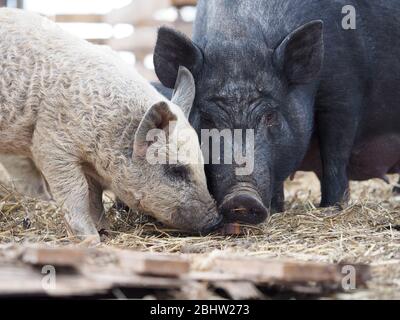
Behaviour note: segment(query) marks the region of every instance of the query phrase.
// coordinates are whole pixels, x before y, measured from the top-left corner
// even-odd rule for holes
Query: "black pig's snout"
[[[267,218],[268,214],[268,210],[263,204],[260,198],[256,192],[244,190],[245,191],[237,191],[227,196],[220,207],[221,212],[227,222],[240,222],[250,224],[257,224],[263,222]]]

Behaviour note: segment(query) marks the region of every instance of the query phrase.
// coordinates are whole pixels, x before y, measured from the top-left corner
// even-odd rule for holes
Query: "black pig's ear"
[[[165,87],[162,83],[158,82],[151,82],[151,85],[162,95],[169,100],[171,100],[172,99],[173,91],[172,89]]]
[[[179,66],[183,66],[190,70],[195,76],[200,69],[203,62],[203,55],[201,51],[188,37],[181,33],[172,29],[165,27],[159,28],[157,41],[154,53],[154,64],[156,73],[163,85],[169,88],[173,88],[177,77]]]
[[[275,51],[274,60],[275,64],[282,70],[284,71],[290,83],[297,84],[304,84],[316,79],[318,76],[322,67],[324,53],[323,30],[323,22],[320,20],[316,20],[305,24],[288,35],[278,47]]]
[[[186,67],[180,66],[179,68],[172,98],[172,102],[181,108],[187,118],[189,117],[191,110],[195,97],[195,82],[193,76],[190,71]]]

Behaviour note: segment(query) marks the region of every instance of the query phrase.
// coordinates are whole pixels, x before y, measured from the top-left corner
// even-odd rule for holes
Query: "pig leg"
[[[105,213],[102,199],[103,189],[100,184],[96,182],[93,178],[86,176],[88,183],[89,188],[90,208],[90,214],[95,224],[98,231],[105,230],[109,230],[110,226],[105,215]]]
[[[274,194],[271,201],[271,205],[272,213],[284,212],[284,186],[282,182],[277,188],[275,188]]]
[[[400,194],[400,178],[397,184],[393,189],[393,193],[398,194]]]
[[[357,103],[352,106],[345,105],[341,106],[333,106],[332,111],[321,111],[317,116],[318,130],[322,164],[321,195],[321,207],[326,207],[338,205],[339,207],[347,202],[349,197],[349,180],[347,174],[347,167],[350,157],[354,141],[357,128],[357,124],[352,120],[358,117],[351,112],[357,112]],[[317,111],[322,109],[317,106]],[[353,98],[348,101],[355,101]],[[330,109],[325,107],[324,109]]]
[[[113,208],[117,211],[124,211],[129,212],[130,208],[118,198],[117,198],[114,203]]]
[[[9,181],[3,181],[8,185],[14,186],[16,191],[24,195],[45,200],[50,200],[51,197],[47,189],[47,186],[40,172],[39,172],[31,159],[25,157],[13,155],[8,155],[2,154],[0,157],[0,161],[6,170],[9,176]]]
[[[65,214],[65,219],[71,230],[75,235],[85,239],[92,244],[99,243],[100,238],[95,225],[90,214],[91,211],[89,185],[81,166],[77,160],[69,155],[59,152],[56,147],[48,146],[46,148],[42,145],[40,148],[45,152],[34,151],[35,162],[41,170],[45,177],[49,185],[52,194],[55,200],[63,207]],[[44,150],[52,150],[51,154]]]

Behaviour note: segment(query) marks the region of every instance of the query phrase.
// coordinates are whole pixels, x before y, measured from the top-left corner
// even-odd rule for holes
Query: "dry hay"
[[[298,174],[298,179],[286,185],[287,211],[270,217],[266,223],[258,226],[249,226],[245,228],[245,234],[240,236],[221,236],[216,234],[202,237],[181,234],[175,230],[170,230],[143,216],[131,212],[117,211],[107,202],[109,220],[112,221],[112,232],[104,240],[102,246],[113,246],[145,251],[169,252],[190,254],[197,268],[204,268],[215,256],[239,254],[243,255],[276,258],[288,258],[301,260],[348,263],[367,263],[373,265],[373,278],[369,285],[369,290],[338,296],[342,298],[400,298],[400,196],[393,196],[392,189],[396,177],[392,177],[392,186],[377,180],[360,183],[352,183],[352,200],[350,205],[342,211],[330,208],[322,209],[317,207],[319,195],[319,184],[313,175]],[[52,203],[37,201],[6,191],[0,202],[0,244],[8,243],[45,242],[50,244],[61,245],[74,243],[79,244],[73,237],[68,236],[60,210]]]

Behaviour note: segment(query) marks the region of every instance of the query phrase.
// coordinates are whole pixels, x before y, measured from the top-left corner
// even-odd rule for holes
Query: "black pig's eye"
[[[202,113],[201,116],[201,118],[202,124],[206,127],[214,128],[215,126],[214,120],[212,118],[209,114]]]
[[[277,113],[274,111],[270,111],[266,113],[264,117],[265,123],[268,126],[266,127],[271,127],[277,124]]]

